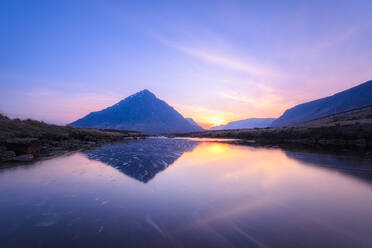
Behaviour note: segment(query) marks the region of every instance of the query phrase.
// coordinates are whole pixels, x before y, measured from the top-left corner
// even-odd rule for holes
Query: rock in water
[[[34,158],[35,157],[31,154],[26,154],[24,155],[17,156],[13,158],[12,157],[12,161],[19,162],[29,162],[33,160]]]
[[[11,161],[16,155],[14,151],[8,151],[4,148],[2,148],[0,152],[0,161],[7,162],[7,161]]]

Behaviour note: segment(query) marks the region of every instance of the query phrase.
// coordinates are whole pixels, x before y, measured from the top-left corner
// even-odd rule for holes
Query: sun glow
[[[221,118],[215,117],[213,117],[207,122],[214,126],[223,125],[227,123],[227,121]]]

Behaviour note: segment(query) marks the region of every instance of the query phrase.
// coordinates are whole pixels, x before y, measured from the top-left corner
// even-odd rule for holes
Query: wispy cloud
[[[235,57],[231,55],[227,55],[220,51],[215,51],[221,49],[217,48],[213,49],[211,48],[207,49],[203,49],[196,47],[188,46],[178,42],[172,41],[163,37],[159,35],[151,35],[158,41],[167,46],[183,53],[194,57],[206,62],[213,63],[211,64],[222,66],[228,69],[234,70],[239,72],[243,72],[255,77],[267,78],[268,76],[273,77],[283,77],[284,75],[281,71],[272,67],[255,62],[251,62],[246,59],[240,59]]]
[[[289,92],[273,88],[269,86],[258,84],[253,92],[244,93],[237,91],[232,90],[219,92],[220,97],[231,102],[236,102],[236,105],[240,107],[236,109],[240,111],[243,109],[245,110],[245,118],[252,117],[276,117],[280,114],[286,109],[296,104],[299,100],[305,98],[305,96],[300,94],[294,94],[294,92]]]
[[[232,75],[238,72],[243,76],[239,77],[231,77],[226,80],[218,80],[225,83],[218,92],[215,92],[220,100],[226,104],[215,106],[215,108],[208,107],[179,105],[182,112],[192,116],[199,122],[208,123],[212,123],[217,116],[221,122],[226,122],[253,117],[277,117],[286,109],[296,104],[303,99],[309,99],[303,94],[296,94],[296,90],[287,91],[277,87],[282,87],[281,83],[286,82],[293,81],[300,78],[293,75],[289,75],[284,71],[256,61],[251,61],[231,55],[232,54],[225,51],[228,49],[206,48],[202,45],[198,46],[193,42],[189,45],[183,45],[187,42],[176,42],[157,35],[154,36],[157,40],[166,46],[210,64],[223,67],[225,69],[233,70]]]

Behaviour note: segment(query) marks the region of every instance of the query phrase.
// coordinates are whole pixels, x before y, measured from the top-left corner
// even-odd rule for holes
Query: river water
[[[51,159],[14,167],[4,167],[0,169],[0,247],[175,247],[372,247],[372,161],[363,157],[299,151],[232,145],[211,140],[205,141],[181,139],[152,138],[113,144],[82,152],[78,152]]]

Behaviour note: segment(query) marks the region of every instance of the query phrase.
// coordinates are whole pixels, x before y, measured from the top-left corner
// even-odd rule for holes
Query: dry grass
[[[223,130],[181,134],[176,136],[193,137],[224,138],[232,138],[248,140],[254,140],[260,143],[274,144],[293,143],[308,145],[312,145],[349,146],[359,146],[371,148],[372,144],[372,108],[356,111],[349,111],[349,112],[331,116],[321,119],[294,126],[271,128],[242,129],[236,130]]]
[[[50,125],[43,122],[27,119],[28,120],[12,119],[0,114],[0,142],[12,138],[35,138],[41,140],[53,140],[57,141],[73,139],[77,140],[92,141],[96,141],[102,139],[119,139],[127,136],[131,134],[131,133],[123,131],[119,131],[109,130],[105,131],[96,129],[83,129],[66,126]]]

